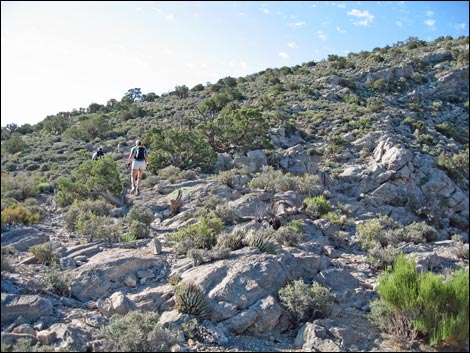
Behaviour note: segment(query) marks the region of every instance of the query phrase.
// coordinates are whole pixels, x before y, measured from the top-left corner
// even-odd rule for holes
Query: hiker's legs
[[[137,186],[138,184],[135,183],[135,181],[138,175],[138,169],[132,169],[131,176],[131,182],[132,190],[134,190]]]
[[[137,186],[139,189],[142,185],[143,169],[139,169],[138,171],[137,182]]]

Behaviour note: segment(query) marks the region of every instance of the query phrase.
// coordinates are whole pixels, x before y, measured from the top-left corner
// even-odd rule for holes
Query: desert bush
[[[384,227],[378,219],[373,219],[357,225],[357,234],[358,240],[363,248],[367,250],[374,248],[378,243],[382,246],[386,246],[386,239],[382,236],[382,232]]]
[[[258,172],[253,179],[248,184],[249,187],[253,189],[262,189],[271,192],[284,192],[292,190],[307,195],[317,194],[320,183],[319,181],[319,177],[315,175],[294,176],[289,173],[285,174],[280,170],[276,170],[271,166],[264,166],[259,174]]]
[[[13,176],[8,174],[4,175],[2,173],[1,184],[1,192],[2,198],[13,198],[19,201],[22,201],[30,197],[33,197],[38,194],[38,178],[28,175],[17,174]]]
[[[128,235],[133,239],[143,239],[147,238],[150,233],[149,226],[137,220],[133,220],[130,225]]]
[[[394,247],[395,246],[387,245],[386,247],[382,247],[379,243],[376,243],[374,247],[370,248],[367,252],[367,262],[377,269],[384,269],[392,265],[399,254],[399,250]]]
[[[186,128],[182,129],[168,129],[164,131],[154,128],[147,133],[147,139],[151,148],[160,152],[150,154],[150,158],[151,162],[149,167],[149,171],[155,174],[160,170],[171,165],[181,169],[188,169],[198,167],[205,172],[210,171],[213,167],[217,159],[217,156],[210,144],[201,134]]]
[[[132,223],[133,221],[137,221],[146,225],[146,226],[150,226],[154,218],[153,214],[151,210],[145,207],[137,205],[137,206],[132,207],[129,211],[126,218],[129,223]]]
[[[331,306],[334,300],[334,296],[329,289],[314,281],[311,285],[304,284],[303,280],[296,280],[279,289],[278,293],[281,302],[293,316],[297,324],[298,323],[308,321],[312,321],[317,318],[325,317],[329,314]]]
[[[429,272],[417,273],[415,261],[405,259],[404,255],[399,255],[395,261],[392,272],[385,272],[380,276],[377,290],[380,296],[380,302],[371,305],[371,317],[381,328],[398,335],[406,337],[415,337],[420,334],[428,338],[431,345],[443,343],[462,342],[468,341],[469,333],[469,275],[468,270],[458,270],[454,272],[446,279],[436,274]]]
[[[7,343],[2,340],[1,347],[1,352],[56,352],[56,348],[52,345],[43,345],[38,342],[35,345],[31,339],[25,338],[20,338],[14,343]],[[67,352],[71,351],[70,349],[62,347],[60,351]]]
[[[469,260],[469,245],[468,243],[458,242],[455,247],[456,251],[456,257],[464,259]]]
[[[192,248],[203,249],[211,249],[217,242],[217,236],[224,228],[222,220],[217,217],[212,217],[202,216],[197,223],[189,225],[169,235],[169,240],[176,242],[177,252],[186,254],[188,250]]]
[[[405,242],[412,242],[416,244],[421,243],[434,241],[438,239],[438,233],[433,227],[428,225],[424,222],[414,222],[402,228],[399,228],[386,232],[386,236],[388,240],[392,243]]]
[[[70,275],[65,273],[60,270],[56,264],[47,269],[43,275],[42,281],[44,284],[46,290],[57,294],[62,296],[70,294],[70,288],[73,283],[73,279]]]
[[[75,230],[77,221],[80,214],[93,214],[97,216],[108,216],[110,212],[110,208],[109,204],[101,200],[89,200],[79,201],[77,200],[69,207],[67,211],[64,215],[64,222],[66,226],[70,230]]]
[[[469,149],[467,148],[464,152],[450,156],[450,157],[443,154],[439,155],[438,160],[438,166],[446,171],[451,178],[455,181],[458,181],[464,178],[469,178]]]
[[[311,198],[307,198],[304,200],[305,210],[306,214],[310,217],[315,219],[325,214],[326,214],[331,210],[331,206],[329,201],[325,199],[326,198],[322,195]]]
[[[125,315],[113,315],[110,320],[109,325],[103,328],[102,334],[106,340],[107,351],[124,352],[169,352],[171,347],[175,342],[173,333],[162,327],[160,323],[158,314],[154,312],[149,312],[141,313],[137,311],[133,311]]]
[[[293,177],[289,174],[285,174],[280,170],[274,170],[274,168],[270,166],[264,166],[261,172],[256,175],[249,183],[249,187],[253,189],[262,189],[266,191],[280,192],[284,192],[289,190],[293,190],[295,183]]]
[[[118,235],[120,232],[120,223],[115,224],[113,220],[106,216],[98,216],[90,212],[86,213],[80,213],[77,218],[75,225],[75,231],[87,242],[97,241],[98,240],[116,242],[118,239]]]
[[[122,190],[122,185],[116,163],[110,156],[106,156],[97,160],[85,160],[76,168],[70,177],[63,176],[57,179],[57,188],[56,201],[60,207],[67,207],[77,200],[81,200],[89,197],[89,192],[103,192],[118,196]]]
[[[50,242],[46,242],[46,243],[31,246],[28,250],[40,263],[45,264],[50,264],[55,260],[53,254],[53,248],[51,243]]]
[[[293,220],[290,224],[280,227],[273,235],[274,239],[279,243],[289,246],[295,246],[299,244],[303,237],[302,222],[298,220]]]
[[[216,206],[215,210],[212,212],[216,215],[214,216],[221,219],[225,225],[232,225],[237,223],[240,219],[237,209],[233,206],[232,206],[227,203],[223,203],[225,204],[220,204]]]
[[[249,174],[249,169],[245,166],[241,166],[241,167],[229,169],[229,170],[220,171],[217,176],[217,179],[220,184],[229,186],[230,187],[234,187],[234,180],[235,180],[241,176],[245,176]]]
[[[22,224],[26,224],[26,225],[38,223],[40,218],[40,212],[33,213],[25,207],[23,203],[15,203],[1,211],[1,216],[2,230],[4,227],[4,225],[9,225],[7,226]]]
[[[217,241],[217,246],[228,248],[232,250],[237,250],[243,247],[244,245],[243,241],[244,239],[244,234],[239,231],[235,231],[229,234],[227,233],[223,233],[218,236]]]

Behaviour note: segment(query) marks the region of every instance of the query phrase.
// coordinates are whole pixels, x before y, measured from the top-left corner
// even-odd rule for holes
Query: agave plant
[[[271,239],[267,238],[266,238],[261,235],[253,235],[249,237],[248,241],[248,245],[251,247],[255,247],[259,249],[262,252],[270,254],[276,254],[277,252],[277,248],[275,243],[269,240]]]
[[[206,302],[205,298],[205,294],[202,288],[196,284],[184,282],[180,282],[175,290],[176,302],[176,307],[179,312],[193,315],[200,319],[204,319],[210,317],[210,309]]]

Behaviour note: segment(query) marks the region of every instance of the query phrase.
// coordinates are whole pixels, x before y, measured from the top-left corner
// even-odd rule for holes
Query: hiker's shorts
[[[132,163],[131,169],[133,170],[137,169],[138,170],[145,170],[146,168],[146,161],[144,160],[140,161],[136,160],[133,160]]]

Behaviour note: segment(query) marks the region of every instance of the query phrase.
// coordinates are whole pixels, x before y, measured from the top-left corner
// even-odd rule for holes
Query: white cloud
[[[346,8],[346,4],[344,3],[340,3],[336,5],[338,6],[336,7],[341,8]]]
[[[354,24],[363,26],[367,26],[372,22],[375,17],[375,16],[371,14],[366,10],[362,11],[355,9],[353,9],[347,13],[349,17],[350,16],[358,17],[358,18],[362,20],[354,22],[353,21]]]
[[[298,22],[290,24],[294,27],[300,27],[305,25],[306,24],[303,20],[302,22]]]
[[[265,14],[268,15],[270,14],[270,10],[265,8],[265,9],[260,10]]]
[[[289,59],[289,55],[287,53],[283,52],[279,52],[279,57],[287,59],[288,57]]]
[[[327,40],[327,36],[325,35],[323,31],[322,32],[321,30],[317,32],[317,35],[320,40],[325,41]]]
[[[297,43],[293,42],[289,42],[291,43],[288,43],[288,47],[291,48],[298,48],[298,47]]]
[[[460,29],[464,30],[466,28],[466,24],[464,23],[459,23],[461,24],[457,24],[456,27],[455,25],[456,29]]]
[[[174,14],[170,13],[167,12],[158,7],[152,7],[152,9],[156,11],[168,21],[173,21],[175,18]]]
[[[427,21],[426,19],[425,24],[430,27],[434,27],[434,26],[436,22],[436,20],[432,19],[428,20]]]
[[[338,26],[336,26],[336,30],[340,33],[346,33],[346,31],[342,29]]]
[[[395,25],[398,27],[402,27],[403,25],[403,23],[401,21],[397,20],[396,22],[395,20]]]
[[[434,12],[427,10],[429,11],[426,11],[425,15],[429,17],[432,17],[434,14]]]

